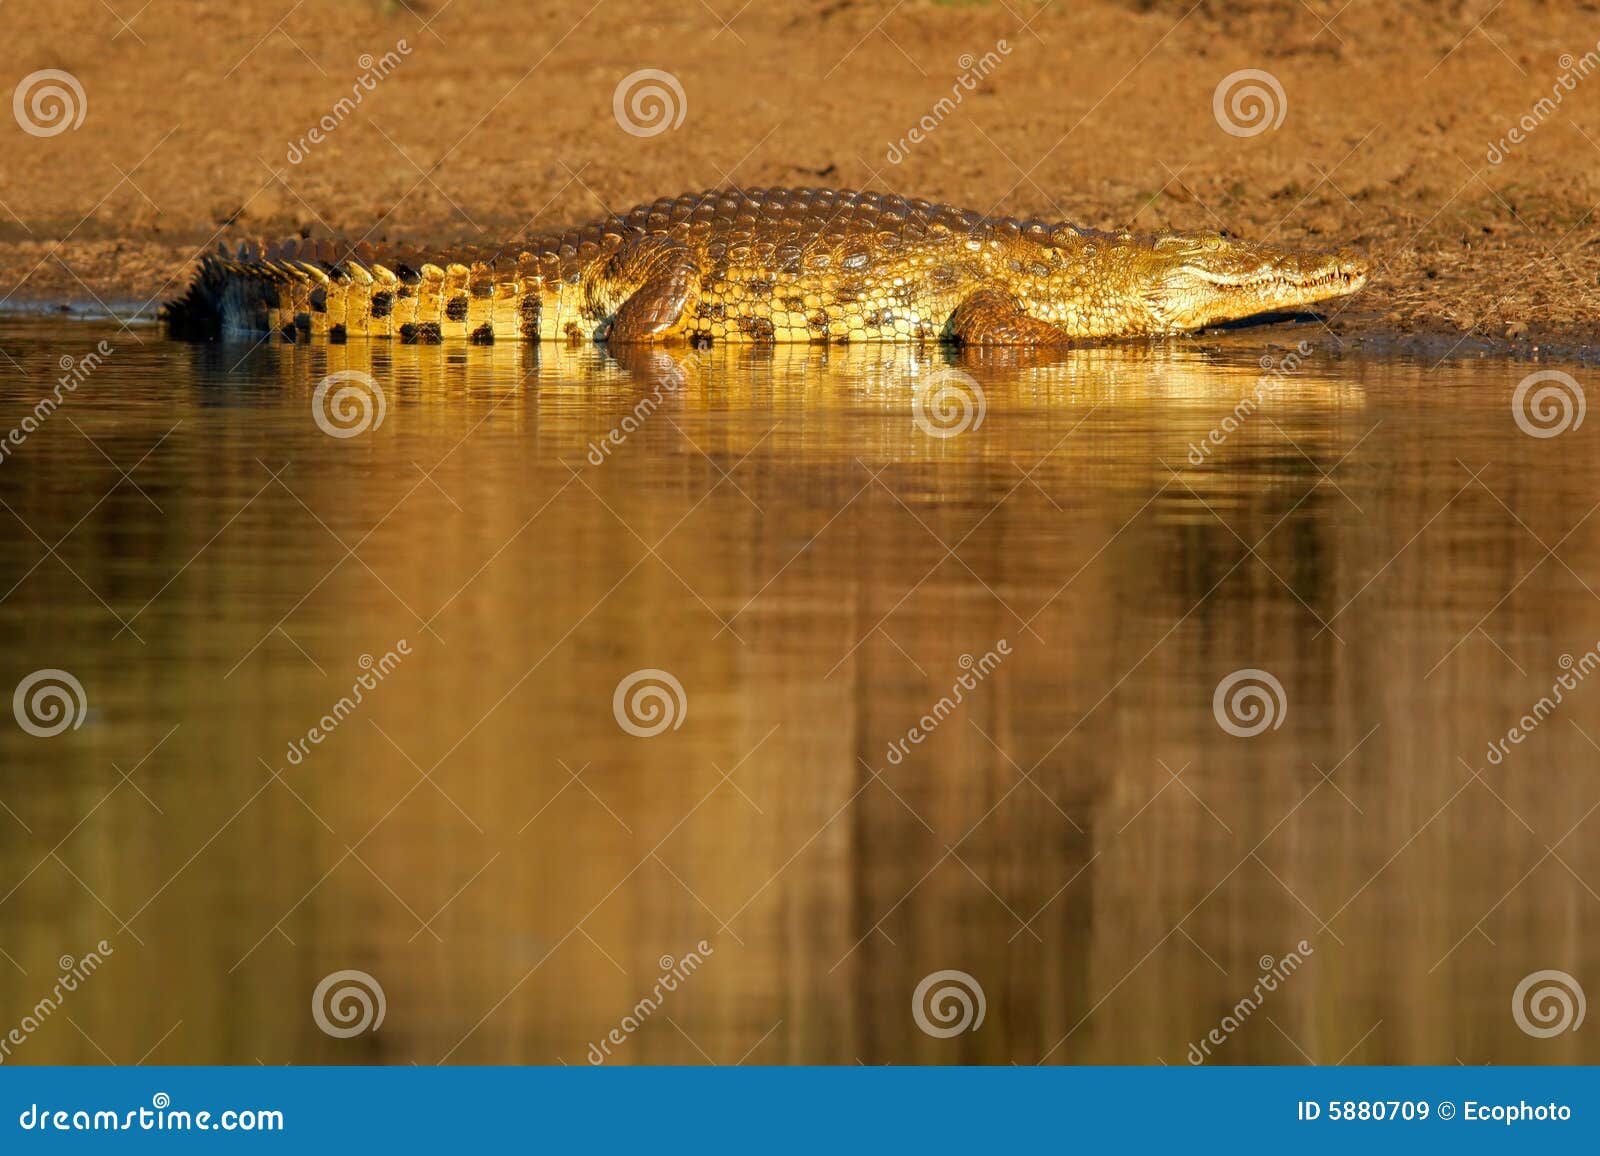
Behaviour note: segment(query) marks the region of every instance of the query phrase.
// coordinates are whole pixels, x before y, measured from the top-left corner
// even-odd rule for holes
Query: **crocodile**
[[[1291,311],[1358,291],[1366,281],[1368,264],[1352,252],[1300,250],[1199,231],[1139,234],[999,216],[875,192],[808,189],[715,189],[642,204],[623,214],[500,248],[462,248],[444,252],[309,239],[217,250],[205,256],[186,294],[162,311],[174,335],[279,334],[284,340],[390,338],[404,342],[603,341],[611,343],[812,342],[952,342],[981,345],[1052,345],[1087,339],[1176,334],[1260,314]]]

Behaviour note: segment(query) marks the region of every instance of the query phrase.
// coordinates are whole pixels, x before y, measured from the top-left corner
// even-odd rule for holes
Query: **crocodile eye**
[[[1219,233],[1207,235],[1204,241],[1204,248],[1208,251],[1218,251],[1223,249],[1227,246],[1227,242],[1224,236]]]

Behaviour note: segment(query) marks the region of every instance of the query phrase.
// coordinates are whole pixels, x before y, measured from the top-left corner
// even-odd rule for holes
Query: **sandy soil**
[[[1600,346],[1594,319],[1600,268],[1600,24],[1595,3],[1465,0],[1453,3],[1314,0],[1092,0],[1071,4],[834,0],[739,6],[740,0],[476,4],[463,0],[255,0],[179,5],[79,1],[6,8],[7,88],[40,69],[65,70],[82,86],[82,123],[49,136],[26,133],[16,115],[0,122],[0,288],[4,305],[140,306],[173,294],[199,249],[227,236],[324,232],[411,239],[510,238],[527,229],[587,218],[665,193],[732,183],[876,187],[998,211],[1111,227],[1214,226],[1253,236],[1356,243],[1378,259],[1374,283],[1333,324],[1368,341],[1420,335],[1441,350]],[[624,131],[612,107],[620,81],[642,68],[669,72],[682,89],[681,121],[647,137]],[[1213,102],[1223,78],[1246,68],[1271,74],[1269,122],[1225,131]],[[338,101],[360,87],[360,106],[337,112]],[[333,127],[319,143],[307,135],[327,116]]]

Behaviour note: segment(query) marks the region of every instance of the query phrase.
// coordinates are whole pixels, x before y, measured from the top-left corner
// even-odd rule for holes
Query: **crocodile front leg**
[[[679,241],[663,236],[642,236],[625,243],[600,271],[596,296],[618,302],[605,335],[607,343],[658,343],[674,340],[682,335],[682,323],[698,297],[702,275],[691,248]]]
[[[964,345],[1061,345],[1069,342],[1068,335],[1053,325],[1027,315],[1013,296],[1000,290],[984,289],[974,292],[965,298],[952,314],[948,328],[952,337]]]

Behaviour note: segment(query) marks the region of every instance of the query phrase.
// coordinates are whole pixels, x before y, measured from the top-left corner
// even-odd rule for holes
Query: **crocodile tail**
[[[226,259],[222,250],[203,255],[196,274],[183,295],[164,304],[158,312],[158,318],[166,324],[172,336],[187,340],[209,340],[218,336],[223,326],[221,303],[227,280]]]
[[[279,330],[278,306],[288,285],[309,282],[311,276],[293,263],[300,246],[290,240],[271,246],[252,241],[240,244],[235,251],[221,246],[203,255],[191,283],[183,295],[164,304],[157,317],[166,323],[172,336],[185,339],[212,340],[225,332],[262,334]]]
[[[218,249],[204,255],[185,294],[165,305],[159,315],[175,338],[210,340],[224,334],[278,334],[290,341],[319,337],[338,342],[350,337],[395,337],[404,342],[434,342],[448,336],[484,343],[501,338],[540,339],[541,287],[559,271],[524,252],[507,259],[500,253],[460,251],[450,258],[402,249],[293,238],[270,246],[247,242],[236,250]]]

